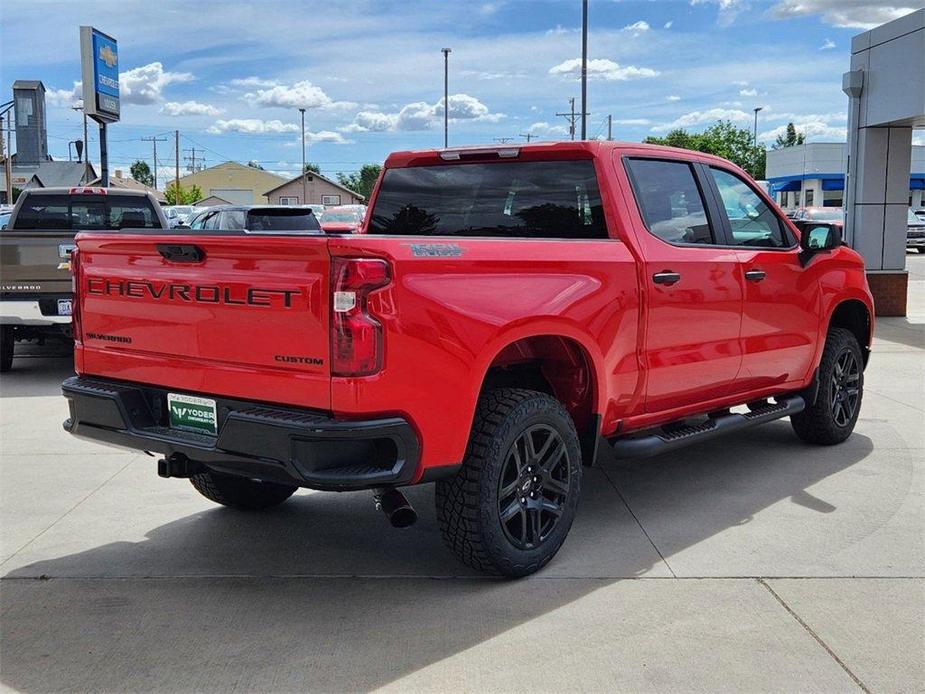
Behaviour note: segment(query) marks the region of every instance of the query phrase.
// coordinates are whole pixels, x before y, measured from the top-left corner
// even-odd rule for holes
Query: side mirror
[[[842,245],[841,228],[836,225],[819,225],[803,224],[801,228],[801,237],[800,241],[801,251],[801,261],[803,265],[807,264],[813,255],[820,253],[832,251]]]

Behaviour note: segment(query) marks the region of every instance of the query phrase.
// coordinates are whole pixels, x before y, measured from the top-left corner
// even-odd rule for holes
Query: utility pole
[[[196,156],[197,151],[201,154],[205,151],[201,149],[197,150],[195,147],[190,149],[184,150],[186,152],[191,152],[191,157],[184,156],[184,160],[188,161],[191,163],[185,168],[192,173],[194,173],[204,168],[205,157],[200,156],[200,163],[197,169]]]
[[[588,0],[583,0],[582,5],[582,47],[581,70],[581,140],[587,140],[586,118],[587,112],[587,54],[588,32]]]
[[[81,101],[81,105],[75,105],[70,108],[76,112],[80,112],[83,120],[83,151],[85,155],[79,154],[79,159],[85,163],[85,168],[84,179],[88,178],[88,163],[89,151],[88,136],[87,117],[84,112],[82,99]]]
[[[575,111],[575,97],[569,98],[570,107],[570,111],[565,113],[561,112],[556,113],[556,116],[564,117],[568,120],[570,125],[569,128],[570,139],[575,140],[575,129],[577,117]]]
[[[179,130],[175,130],[175,204],[181,204],[180,195],[180,187],[179,183],[180,175],[180,153],[179,134]]]
[[[451,48],[442,48],[441,51],[444,56],[444,148],[448,148],[448,113],[449,109],[448,98],[448,56],[451,52]]]
[[[493,138],[493,140],[497,142],[502,144],[506,144],[511,142],[516,138],[512,137],[499,137],[497,138]]]
[[[4,115],[0,115],[0,156],[4,161],[5,186],[6,204],[11,205],[12,201],[11,163],[10,156],[6,154],[4,134]]]
[[[523,134],[518,135],[525,138],[527,143],[529,144],[534,136],[532,133],[527,133]]]
[[[301,133],[302,155],[301,177],[302,187],[302,203],[303,205],[307,204],[307,185],[305,139],[305,108],[299,108],[301,116]]]
[[[607,138],[608,141],[612,141],[612,116],[610,113],[608,116],[608,124],[607,129],[608,133]]]
[[[158,138],[155,136],[151,137],[142,137],[141,141],[148,141],[152,142],[153,148],[153,160],[154,166],[153,165],[154,189],[157,190],[157,142],[166,142],[168,138]]]

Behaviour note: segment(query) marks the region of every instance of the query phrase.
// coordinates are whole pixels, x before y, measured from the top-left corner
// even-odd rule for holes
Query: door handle
[[[205,253],[199,246],[191,244],[157,244],[156,247],[160,255],[165,259],[172,262],[181,263],[195,263],[202,262],[205,258]]]
[[[766,275],[765,271],[759,270],[750,270],[746,271],[744,275],[746,280],[754,282],[759,282],[765,279]]]
[[[663,272],[656,273],[651,277],[656,284],[663,284],[670,285],[678,282],[681,278],[681,274],[671,271],[661,271]]]

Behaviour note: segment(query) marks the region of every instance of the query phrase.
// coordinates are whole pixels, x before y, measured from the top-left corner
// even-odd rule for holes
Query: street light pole
[[[754,113],[754,135],[753,146],[757,149],[757,129],[758,113],[764,108],[760,106],[753,109]]]
[[[752,166],[752,175],[757,177],[758,159],[757,130],[758,114],[764,108],[760,106],[753,109],[754,113],[753,149],[753,156],[754,160]]]
[[[307,204],[306,162],[305,139],[305,108],[299,108],[301,116],[301,132],[302,154],[302,169],[301,173],[302,183],[302,205]]]
[[[582,45],[581,68],[581,140],[587,140],[586,118],[587,114],[587,54],[588,32],[588,0],[583,0],[582,5]]]
[[[449,109],[448,98],[448,56],[451,51],[451,48],[442,48],[441,51],[444,56],[444,148],[448,148],[448,113]]]

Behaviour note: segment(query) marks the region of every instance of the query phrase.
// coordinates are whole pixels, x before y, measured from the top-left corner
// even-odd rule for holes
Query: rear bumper
[[[217,401],[218,435],[213,436],[176,430],[168,427],[167,390],[145,385],[91,378],[71,377],[62,384],[63,395],[69,400],[70,416],[64,423],[65,430],[78,437],[136,450],[160,452],[166,456],[193,461],[213,470],[252,478],[326,490],[348,490],[408,484],[414,477],[420,458],[420,446],[410,423],[398,417],[369,420],[339,420],[321,412],[272,406],[211,396]]]
[[[71,316],[44,315],[39,300],[23,300],[5,299],[0,302],[0,324],[11,325],[49,326],[59,324],[71,324]]]

